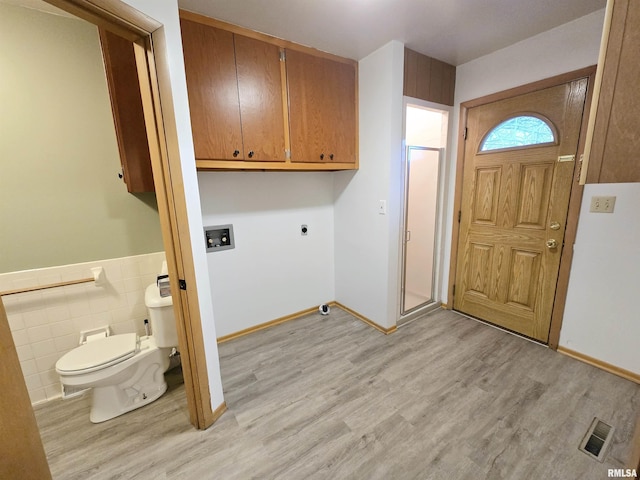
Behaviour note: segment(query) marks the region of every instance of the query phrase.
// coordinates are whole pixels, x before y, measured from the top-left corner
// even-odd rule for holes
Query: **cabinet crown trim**
[[[299,44],[263,33],[254,31],[247,28],[183,9],[179,9],[179,18],[196,22],[218,28],[228,31],[232,33],[256,39],[279,46],[290,50],[294,50],[329,59],[334,61],[348,64],[357,65],[357,61],[355,60],[343,57],[311,47]]]

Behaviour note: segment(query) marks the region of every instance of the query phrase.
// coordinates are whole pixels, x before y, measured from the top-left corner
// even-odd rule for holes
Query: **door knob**
[[[248,157],[251,158],[254,156],[254,151],[249,151],[248,153]]]
[[[233,153],[233,157],[237,157],[239,154],[240,153],[239,150],[235,150]]]
[[[561,226],[560,225],[558,222],[551,222],[550,226],[549,228],[553,230],[559,230]]]
[[[552,249],[553,249],[557,248],[558,244],[556,240],[554,239],[548,239],[546,242],[546,244],[547,248]]]

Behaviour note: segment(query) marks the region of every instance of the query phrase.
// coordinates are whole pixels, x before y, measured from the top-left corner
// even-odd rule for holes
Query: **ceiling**
[[[181,8],[345,57],[359,60],[392,40],[399,40],[411,49],[454,65],[459,65],[583,16],[605,7],[607,0],[177,0]],[[60,14],[66,14],[39,0],[0,0],[0,3],[19,5]]]
[[[342,56],[359,60],[392,40],[399,40],[411,49],[454,65],[459,65],[583,16],[605,7],[606,0],[178,0],[179,6],[185,9]]]

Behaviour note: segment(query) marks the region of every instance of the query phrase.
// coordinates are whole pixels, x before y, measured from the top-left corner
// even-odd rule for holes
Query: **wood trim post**
[[[203,337],[192,254],[190,250],[191,240],[188,222],[184,188],[181,171],[181,163],[177,141],[177,131],[168,136],[167,126],[176,122],[164,122],[165,114],[172,115],[172,111],[163,111],[158,83],[158,73],[154,58],[153,35],[145,40],[144,48],[136,44],[136,57],[152,163],[162,229],[170,278],[174,278],[171,287],[179,339],[184,378],[191,423],[198,428],[205,429],[213,423],[214,417],[211,403]],[[186,290],[180,289],[177,279],[185,280]]]
[[[0,464],[0,478],[7,479],[36,480],[50,480],[51,476],[35,417],[29,397],[27,389],[1,297],[0,298],[0,383],[3,387],[0,392],[0,450],[2,457]]]
[[[134,45],[153,171],[155,187],[166,256],[171,282],[172,294],[177,325],[187,400],[191,424],[202,430],[211,425],[217,418],[212,409],[194,266],[191,248],[185,193],[182,178],[182,169],[173,109],[162,105],[172,105],[171,98],[165,98],[172,92],[160,92],[160,85],[170,85],[169,72],[155,61],[157,50],[165,48],[160,33],[163,25],[119,0],[44,0],[49,3],[78,17],[130,40]],[[178,279],[185,280],[187,287],[186,291],[179,288]],[[217,412],[224,411],[217,406]]]

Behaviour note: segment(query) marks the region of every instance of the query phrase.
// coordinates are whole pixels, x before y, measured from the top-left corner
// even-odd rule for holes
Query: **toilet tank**
[[[151,332],[157,346],[162,348],[167,347],[178,347],[178,341],[175,318],[173,310],[172,296],[161,297],[156,283],[147,286],[145,293],[145,302],[147,309],[151,326]]]

